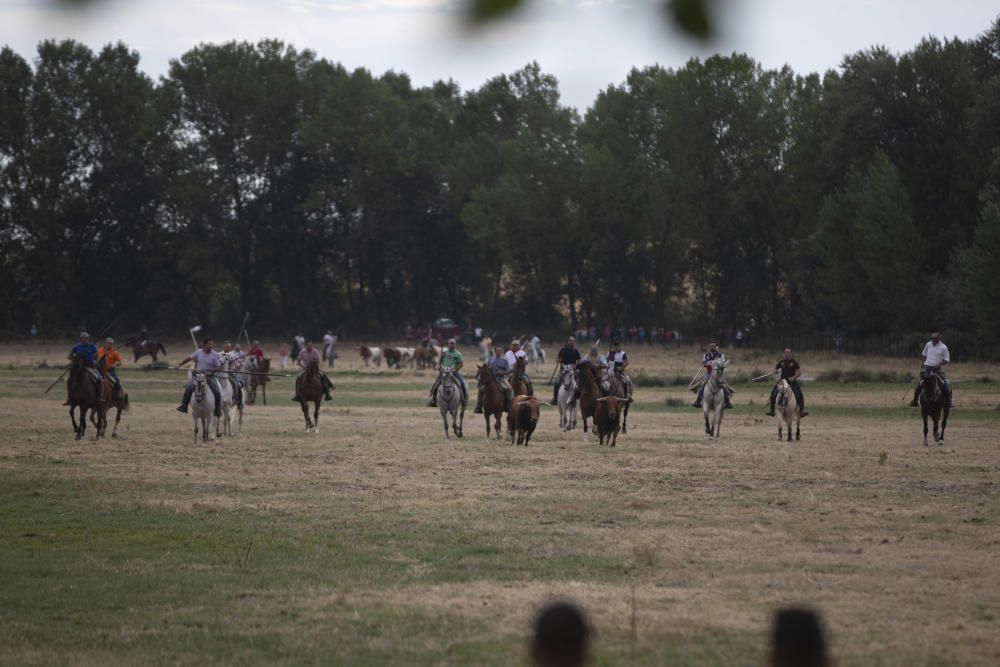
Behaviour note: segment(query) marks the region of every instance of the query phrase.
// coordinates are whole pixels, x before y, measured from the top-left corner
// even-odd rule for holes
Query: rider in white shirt
[[[931,340],[926,343],[922,353],[923,360],[922,369],[928,369],[938,374],[943,381],[944,389],[947,399],[949,408],[953,408],[952,399],[952,390],[950,381],[943,372],[943,366],[950,363],[950,353],[947,345],[942,342],[939,332],[932,332]],[[919,379],[910,406],[918,407],[918,397],[922,388],[923,380]]]
[[[525,371],[523,376],[528,388],[528,394],[533,396],[533,384],[531,379],[527,373],[527,361],[526,354],[521,348],[520,341],[514,339],[511,343],[511,349],[506,352],[504,356],[512,373],[518,359],[525,359]]]

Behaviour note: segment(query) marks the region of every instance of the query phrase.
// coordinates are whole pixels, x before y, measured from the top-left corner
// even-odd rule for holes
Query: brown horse
[[[101,373],[103,382],[100,391],[102,403],[99,409],[91,412],[91,420],[97,430],[97,438],[106,437],[107,415],[111,408],[116,408],[116,418],[111,438],[117,438],[117,429],[121,419],[122,412],[127,412],[130,407],[129,397],[123,386],[119,387],[117,399],[114,395],[113,382],[106,366],[106,357],[101,357],[97,363],[97,368]]]
[[[514,396],[518,396],[523,395],[532,396],[533,394],[525,378],[526,372],[526,359],[520,356],[516,361],[511,375],[510,382]]]
[[[162,353],[164,356],[168,355],[162,343],[150,340],[142,341],[138,341],[135,339],[130,339],[125,342],[125,346],[132,350],[134,357],[134,363],[137,363],[139,358],[143,356],[151,356],[155,364],[158,360],[158,354]]]
[[[84,437],[87,423],[86,419],[88,412],[98,409],[100,404],[99,384],[89,371],[84,356],[80,354],[74,354],[71,358],[71,363],[67,385],[67,403],[74,431],[78,441]],[[75,412],[78,407],[80,411],[80,417],[79,424],[76,420]]]
[[[588,429],[588,419],[594,416],[596,405],[602,394],[597,375],[598,370],[589,363],[582,363],[577,368],[577,380],[580,391],[579,409],[583,422],[583,431],[586,435]]]
[[[318,417],[321,404],[324,398],[324,390],[318,362],[313,361],[309,363],[305,370],[296,380],[296,390],[306,423],[306,429],[318,433]],[[310,418],[308,405],[310,401],[315,404],[313,420]]]
[[[504,394],[498,385],[492,369],[479,363],[477,377],[483,387],[481,404],[486,424],[486,436],[489,441],[491,434],[490,420],[491,416],[495,419],[494,428],[497,440],[501,438],[501,419],[506,407],[506,400]]]
[[[255,372],[265,374],[263,375],[256,374],[250,376],[250,388],[247,403],[251,405],[255,403],[256,394],[259,387],[261,391],[263,404],[267,405],[266,396],[266,385],[269,381],[269,376],[265,375],[270,371],[270,358],[261,358],[256,368]]]

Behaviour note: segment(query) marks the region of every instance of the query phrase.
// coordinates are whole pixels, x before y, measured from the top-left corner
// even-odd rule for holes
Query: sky
[[[659,0],[523,0],[525,7],[512,17],[473,32],[464,23],[465,0],[108,0],[89,3],[87,11],[67,9],[67,3],[54,0],[0,0],[0,41],[30,60],[40,40],[73,38],[97,49],[109,42],[122,41],[140,53],[143,70],[155,78],[165,74],[171,61],[198,43],[277,38],[353,69],[361,66],[377,74],[390,70],[407,73],[418,87],[442,79],[453,79],[466,91],[499,74],[513,72],[532,60],[558,78],[564,103],[584,111],[605,87],[622,83],[631,69],[655,64],[679,68],[692,57],[745,52],[770,69],[788,64],[799,73],[821,72],[838,67],[844,55],[879,44],[895,52],[907,51],[926,36],[969,39],[987,30],[1000,13],[1000,3],[985,0],[717,0],[717,36],[706,45],[686,37],[666,21]]]

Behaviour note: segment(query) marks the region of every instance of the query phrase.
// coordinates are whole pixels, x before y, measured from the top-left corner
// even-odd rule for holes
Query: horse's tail
[[[158,342],[157,344],[157,348],[165,357],[167,354],[167,352],[163,344]]]

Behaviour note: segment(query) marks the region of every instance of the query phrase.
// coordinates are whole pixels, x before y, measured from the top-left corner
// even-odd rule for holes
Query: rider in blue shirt
[[[95,364],[98,350],[95,344],[91,342],[91,336],[86,332],[81,332],[80,337],[80,342],[71,349],[69,357],[71,360],[74,355],[80,355],[84,357],[87,368],[95,368]]]

